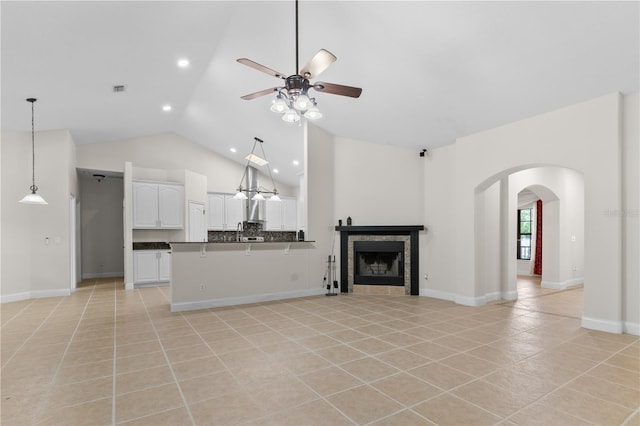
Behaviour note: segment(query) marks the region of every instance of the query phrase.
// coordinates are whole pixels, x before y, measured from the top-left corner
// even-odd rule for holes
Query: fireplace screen
[[[354,284],[364,284],[393,285],[404,286],[404,242],[400,241],[354,241]]]

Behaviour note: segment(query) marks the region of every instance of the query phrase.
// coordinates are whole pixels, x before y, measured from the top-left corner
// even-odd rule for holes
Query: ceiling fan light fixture
[[[296,99],[293,105],[295,109],[299,110],[300,111],[304,111],[310,108],[312,104],[310,98],[304,94],[300,94]]]
[[[300,121],[300,115],[293,109],[288,109],[282,116],[282,120],[289,123],[296,123]]]
[[[252,198],[252,200],[257,201],[261,201],[265,200],[265,197],[259,192],[257,192]]]
[[[305,118],[314,120],[322,117],[322,114],[314,103],[314,105],[307,110],[304,114]]]
[[[282,97],[281,95],[278,95],[276,99],[273,100],[272,105],[270,109],[273,112],[278,113],[282,113],[286,112],[289,108],[289,107]]]
[[[280,197],[279,197],[275,191],[276,191],[274,188],[274,194],[270,197],[270,201],[281,201]]]

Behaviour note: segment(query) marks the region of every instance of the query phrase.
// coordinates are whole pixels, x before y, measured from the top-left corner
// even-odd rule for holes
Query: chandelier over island
[[[251,198],[252,200],[257,201],[265,200],[264,194],[272,194],[269,199],[273,201],[280,201],[275,183],[273,179],[271,171],[263,146],[263,140],[262,140],[254,136],[254,144],[250,154],[248,154],[245,158],[247,162],[240,184],[234,197],[234,199],[245,200],[249,198],[248,194],[254,194]],[[268,173],[272,183],[273,190],[269,190],[259,185],[256,180],[249,180],[250,169],[254,169],[251,163],[252,163],[258,166],[267,166]],[[255,152],[257,146],[260,146],[262,157],[258,156]]]

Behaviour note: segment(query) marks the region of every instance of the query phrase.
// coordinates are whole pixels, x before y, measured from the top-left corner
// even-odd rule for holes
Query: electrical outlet
[[[200,284],[200,291],[204,291],[206,288],[205,284]]]
[[[425,273],[424,278],[426,280],[428,280],[428,274]]]

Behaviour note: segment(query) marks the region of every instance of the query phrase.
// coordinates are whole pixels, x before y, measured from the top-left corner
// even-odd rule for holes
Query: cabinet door
[[[189,219],[188,227],[189,235],[189,242],[202,242],[206,241],[205,210],[204,203],[189,201],[188,205]]]
[[[224,194],[210,193],[208,195],[208,229],[213,230],[224,230],[225,206],[225,198]]]
[[[265,203],[265,217],[266,221],[265,228],[268,231],[278,231],[282,230],[282,201],[275,201],[267,200]]]
[[[282,213],[282,229],[286,231],[297,231],[297,199],[284,198],[281,200],[282,206],[281,205]]]
[[[142,251],[134,251],[133,255],[134,263],[133,267],[134,271],[134,283],[143,283],[158,282],[158,252],[151,250],[144,250]]]
[[[167,282],[171,280],[171,252],[165,252],[163,251],[158,253],[159,257],[158,262],[158,282]]]
[[[225,229],[230,230],[236,230],[237,224],[244,221],[244,201],[242,200],[235,199],[233,195],[225,195]]]
[[[133,228],[156,228],[158,225],[158,189],[157,184],[153,184],[141,182],[133,182]]]
[[[184,224],[183,218],[184,214],[184,190],[183,186],[159,184],[158,187],[158,212],[161,228],[183,228]]]

